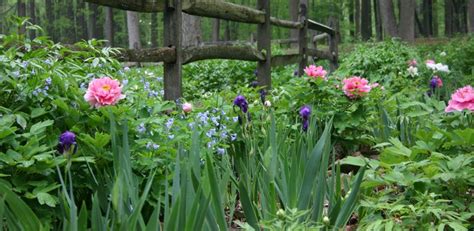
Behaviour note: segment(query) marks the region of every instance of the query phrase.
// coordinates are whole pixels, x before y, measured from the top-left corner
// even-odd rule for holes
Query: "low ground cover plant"
[[[411,229],[466,230],[471,229],[474,209],[472,198],[473,191],[474,95],[471,76],[460,60],[451,59],[454,45],[448,44],[429,52],[395,41],[362,45],[345,57],[339,69],[331,74],[318,63],[309,64],[301,78],[295,75],[293,66],[273,70],[274,88],[268,91],[255,85],[255,64],[231,61],[207,61],[185,66],[185,97],[175,102],[164,101],[162,70],[160,66],[124,67],[110,56],[119,50],[100,46],[98,40],[76,43],[77,51],[54,43],[43,37],[29,40],[20,35],[0,35],[0,201],[1,227],[22,230],[70,229],[177,230],[220,230],[239,228],[251,230],[340,229],[348,226],[362,229]],[[473,42],[467,39],[466,53]]]

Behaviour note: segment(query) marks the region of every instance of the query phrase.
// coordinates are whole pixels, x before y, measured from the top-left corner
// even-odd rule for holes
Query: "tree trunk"
[[[105,14],[104,32],[104,36],[106,41],[105,45],[108,46],[113,46],[114,42],[114,37],[113,18],[113,9],[110,7],[104,7]]]
[[[88,3],[88,22],[89,20],[88,27],[88,39],[98,38],[95,27],[96,27],[97,23],[97,14],[96,14],[98,6],[96,4]]]
[[[358,38],[360,37],[361,31],[361,11],[360,0],[355,0],[355,7],[354,5],[355,11],[355,15],[354,19],[355,23],[355,37]]]
[[[75,33],[74,10],[74,1],[72,0],[63,1],[62,5],[65,9],[65,16],[69,22],[69,24],[65,29],[65,38],[63,38],[66,44],[71,44],[77,41],[77,37]]]
[[[18,0],[17,3],[17,8],[18,12],[17,13],[19,17],[26,17],[26,5],[24,1],[22,0]],[[26,29],[25,26],[21,26],[19,29],[18,33],[21,34],[25,34]]]
[[[381,18],[382,20],[384,29],[386,34],[387,34],[391,37],[397,37],[399,36],[398,31],[396,20],[394,13],[393,1],[391,0],[381,0],[379,1],[380,7]]]
[[[372,36],[372,17],[371,12],[372,14],[371,4],[371,0],[362,0],[361,9],[362,16],[361,19],[361,28],[362,40],[366,41],[370,39]]]
[[[86,10],[86,5],[84,0],[77,0],[77,9],[76,13],[77,17],[77,22],[78,26],[76,27],[79,41],[80,40],[85,40],[88,38],[87,29]]]
[[[0,33],[5,34],[6,34],[6,29],[5,20],[1,20],[0,23]],[[0,1],[0,12],[6,12],[7,5],[6,3],[8,2],[4,1]]]
[[[453,23],[453,34],[459,33],[463,32],[462,31],[460,23],[461,19],[460,21],[461,16],[460,13],[460,8],[459,10],[460,5],[458,4],[457,4],[456,0],[452,0],[452,5]]]
[[[183,12],[182,18],[183,16],[182,27],[182,43],[183,47],[186,47],[200,44],[201,40],[201,22],[200,17],[191,15],[184,13]]]
[[[374,0],[373,3],[374,7],[374,11],[376,24],[376,34],[377,40],[382,41],[383,39],[383,32],[381,15],[380,10],[380,5],[377,0]]]
[[[423,23],[419,16],[418,10],[415,10],[415,21],[416,25],[415,30],[415,37],[416,37],[420,34],[421,34],[426,37],[428,36]],[[418,31],[417,29],[418,27]]]
[[[402,1],[401,2],[401,9],[400,7],[401,14],[399,32],[402,39],[409,42],[413,42],[415,38],[415,15],[416,1],[414,0],[404,0]]]
[[[155,48],[156,47],[158,47],[159,43],[158,25],[158,13],[152,13],[151,18],[151,46]]]
[[[230,21],[226,20],[225,23],[226,21],[225,30],[224,37],[225,41],[230,41],[231,39],[230,23]]]
[[[467,22],[468,22],[467,17],[467,1],[465,0],[457,0],[459,1],[454,1],[455,3],[455,5],[457,21],[456,21],[458,29],[457,32],[462,33],[467,33],[468,29]]]
[[[469,24],[469,28],[468,26],[469,33],[474,33],[474,0],[468,0],[468,14]]]
[[[452,0],[445,0],[445,4],[444,8],[445,14],[445,36],[449,37],[453,36],[453,4]]]
[[[140,37],[139,28],[139,17],[137,12],[129,11],[127,11],[127,26],[128,30],[129,46],[130,49],[140,49],[141,47]]]
[[[354,18],[355,16],[354,12],[355,8],[354,5],[354,1],[350,0],[349,3],[348,10],[349,8],[349,18],[350,32],[350,36],[353,37],[355,36],[355,22]]]
[[[36,12],[35,1],[36,0],[29,0],[29,12],[30,22],[33,24],[37,24]],[[30,39],[34,39],[35,36],[36,38],[36,31],[32,30],[30,30],[29,33]]]
[[[468,25],[468,20],[469,22],[468,15],[468,3],[467,1],[463,1],[462,6],[463,4],[462,15],[462,21],[463,29],[463,33],[467,34],[469,30]]]
[[[220,40],[220,19],[213,19],[212,30],[212,41],[215,42],[216,42]]]
[[[432,0],[432,17],[433,35],[434,37],[438,37],[439,31],[438,26],[438,13],[437,0]]]
[[[422,6],[423,14],[423,31],[425,32],[424,35],[428,37],[430,37],[433,35],[432,22],[432,16],[433,18],[432,11],[433,9],[432,0],[423,0],[423,8]]]
[[[46,28],[47,33],[51,38],[54,42],[56,35],[55,37],[54,23],[54,19],[53,10],[47,10],[45,11],[47,23],[45,24],[47,25]],[[54,9],[54,4],[52,0],[45,0],[45,5],[51,7],[51,9]]]

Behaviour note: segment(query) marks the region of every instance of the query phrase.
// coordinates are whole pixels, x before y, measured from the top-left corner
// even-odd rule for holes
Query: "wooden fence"
[[[164,43],[165,47],[139,50],[127,50],[118,58],[122,61],[143,62],[164,62],[164,96],[166,100],[174,100],[182,97],[182,65],[199,60],[212,59],[232,59],[258,62],[257,71],[257,80],[260,86],[271,88],[271,67],[299,63],[298,74],[301,76],[310,56],[316,59],[329,59],[332,72],[338,65],[338,55],[336,31],[330,27],[316,22],[307,18],[307,4],[300,4],[298,21],[291,21],[279,19],[270,16],[270,0],[257,0],[257,10],[249,7],[226,2],[222,0],[85,0],[91,3],[127,10],[142,12],[164,12]],[[256,49],[253,45],[212,44],[188,47],[183,47],[181,42],[182,38],[182,12],[193,15],[215,18],[253,24],[257,24]],[[290,54],[271,56],[271,29],[271,25],[299,30],[299,35],[296,41],[298,45],[298,51]],[[308,30],[313,30],[325,33],[327,36],[319,36],[319,38],[328,38],[329,50],[324,51],[316,49],[316,43],[318,36],[311,40],[315,44],[313,48],[308,48]]]

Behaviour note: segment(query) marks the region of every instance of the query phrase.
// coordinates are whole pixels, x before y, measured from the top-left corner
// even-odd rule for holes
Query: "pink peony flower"
[[[430,59],[431,60],[426,60],[426,64],[435,64],[435,61]]]
[[[121,94],[121,87],[119,81],[112,79],[109,77],[104,77],[92,80],[89,84],[86,94],[84,95],[84,99],[89,102],[90,105],[98,108],[104,106],[110,105],[114,105],[121,99],[125,98],[125,95]]]
[[[193,107],[191,103],[184,103],[182,106],[182,110],[186,113],[188,113],[192,111]]]
[[[308,76],[316,78],[323,78],[325,79],[327,72],[328,71],[324,70],[322,66],[317,66],[317,67],[314,65],[310,65],[304,69],[304,71]]]
[[[466,109],[474,112],[474,89],[469,85],[462,88],[458,89],[451,95],[451,99],[449,100],[448,105],[445,110],[446,112],[459,111]]]
[[[371,87],[366,79],[356,76],[342,80],[344,85],[343,88],[342,88],[345,94],[350,98],[355,98],[363,96],[371,90]]]

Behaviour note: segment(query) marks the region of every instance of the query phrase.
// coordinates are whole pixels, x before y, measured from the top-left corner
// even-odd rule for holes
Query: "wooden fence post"
[[[257,9],[265,12],[265,22],[257,26],[257,49],[264,52],[265,56],[265,61],[258,61],[257,72],[257,80],[260,86],[264,86],[268,89],[272,88],[271,87],[271,38],[272,30],[271,32],[270,9],[270,0],[258,0]]]
[[[331,55],[330,64],[330,71],[333,72],[337,69],[339,65],[338,62],[338,35],[337,31],[333,31],[335,32],[331,34],[329,34],[329,51]],[[336,19],[332,18],[331,19],[329,26],[333,28],[334,28],[335,23],[334,20]]]
[[[300,6],[299,15],[299,19],[303,26],[299,31],[298,44],[299,48],[299,52],[301,59],[299,63],[298,72],[298,76],[302,77],[304,70],[304,69],[307,65],[307,56],[306,52],[307,46],[307,38],[308,24],[306,20],[307,18],[307,5],[303,2],[301,2]]]
[[[164,20],[164,47],[174,47],[176,52],[176,60],[172,62],[164,62],[164,100],[176,100],[182,96],[182,4],[181,0],[173,0],[169,1],[165,1]]]

